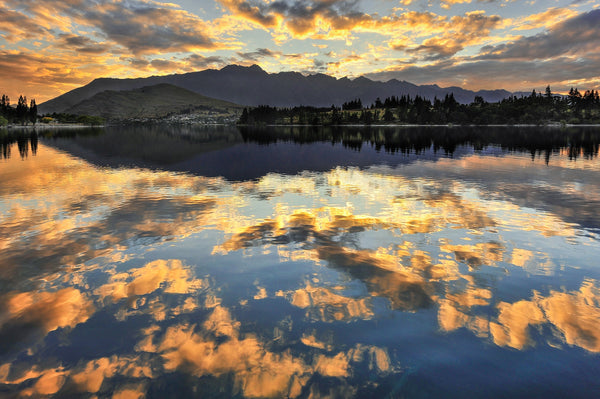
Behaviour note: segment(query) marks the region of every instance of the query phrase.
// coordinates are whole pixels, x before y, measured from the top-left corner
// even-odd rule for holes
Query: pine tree
[[[35,99],[32,99],[30,103],[29,112],[29,121],[33,123],[35,126],[35,124],[37,120],[37,107]]]
[[[244,108],[241,116],[238,123],[241,124],[247,124],[248,122],[249,117],[248,113],[248,109],[246,108]]]
[[[551,102],[553,98],[553,97],[550,86],[548,85],[546,88],[545,92],[545,96],[548,102]]]
[[[0,116],[2,116],[6,118],[7,119],[11,119],[11,117],[10,100],[8,96],[4,95],[2,95],[2,97],[0,101]]]
[[[19,98],[17,105],[16,112],[16,117],[19,122],[23,124],[26,122],[28,114],[28,110],[27,101],[26,97],[25,97],[21,95]]]

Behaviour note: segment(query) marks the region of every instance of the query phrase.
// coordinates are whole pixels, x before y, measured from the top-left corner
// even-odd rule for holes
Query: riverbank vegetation
[[[589,90],[582,93],[575,89],[571,89],[568,95],[554,95],[548,85],[544,94],[534,91],[528,96],[513,96],[496,103],[489,103],[477,95],[471,104],[459,104],[451,93],[442,99],[429,100],[419,96],[413,98],[406,95],[398,97],[393,96],[383,100],[379,99],[369,106],[364,106],[359,98],[346,102],[340,107],[320,108],[305,106],[290,108],[278,108],[264,105],[244,110],[238,122],[242,125],[301,125],[406,124],[433,125],[458,124],[463,125],[474,124],[478,125],[557,124],[600,124],[600,100],[598,91]]]

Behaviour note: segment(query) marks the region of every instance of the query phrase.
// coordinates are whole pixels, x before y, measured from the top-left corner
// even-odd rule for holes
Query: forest
[[[528,96],[512,96],[496,103],[489,103],[477,95],[470,104],[462,104],[456,101],[452,93],[441,99],[436,98],[432,101],[419,96],[411,97],[406,95],[389,97],[383,100],[379,99],[369,106],[363,106],[361,99],[354,99],[345,103],[341,107],[319,108],[307,106],[288,108],[278,108],[265,105],[244,110],[237,124],[244,125],[339,125],[403,124],[436,125],[456,124],[461,125],[506,125],[529,124],[537,125],[556,124],[600,124],[600,100],[598,91],[588,90],[582,94],[578,89],[571,89],[568,95],[555,95],[548,86],[543,94],[534,91]]]
[[[0,127],[9,124],[23,124],[31,123],[35,124],[37,120],[37,106],[35,101],[33,98],[29,105],[27,103],[27,98],[21,95],[18,100],[16,107],[11,106],[9,97],[3,94],[0,100]]]

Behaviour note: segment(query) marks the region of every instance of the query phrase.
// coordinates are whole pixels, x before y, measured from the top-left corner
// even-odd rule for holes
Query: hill
[[[171,116],[185,114],[203,115],[204,117],[223,118],[236,118],[240,113],[242,107],[236,104],[207,97],[173,85],[164,83],[130,90],[107,90],[97,93],[62,111],[66,113],[78,115],[91,115],[100,116],[108,120],[145,119],[159,119]]]
[[[394,79],[386,82],[374,81],[364,77],[354,79],[344,78],[339,79],[323,74],[306,75],[296,72],[267,73],[256,65],[248,67],[231,65],[219,70],[210,69],[197,72],[132,79],[101,78],[39,105],[39,113],[63,112],[69,108],[103,91],[110,90],[116,91],[131,90],[165,83],[180,87],[205,96],[248,106],[267,105],[282,107],[305,105],[327,107],[333,104],[340,106],[345,102],[359,97],[365,105],[374,102],[377,97],[383,98],[408,94],[413,97],[417,95],[433,100],[434,97],[442,98],[447,94],[453,93],[456,100],[462,103],[471,103],[476,95],[489,102],[496,102],[511,95],[509,91],[501,90],[481,91],[475,92],[456,87],[443,88],[436,85],[419,86],[408,82]]]

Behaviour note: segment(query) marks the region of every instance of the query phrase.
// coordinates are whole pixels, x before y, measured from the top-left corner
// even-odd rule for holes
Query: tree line
[[[378,98],[372,105],[365,107],[359,98],[344,103],[341,107],[320,108],[305,106],[289,108],[280,108],[264,105],[248,109],[244,109],[238,123],[244,125],[278,124],[303,125],[392,124],[421,124],[425,125],[446,124],[509,124],[546,124],[550,123],[565,124],[600,124],[600,99],[598,91],[588,90],[582,94],[578,89],[571,89],[567,96],[555,95],[548,86],[543,94],[533,90],[529,96],[511,96],[499,102],[493,103],[486,102],[481,96],[476,96],[471,104],[461,104],[455,99],[453,94],[448,94],[442,99],[436,98],[432,101],[421,96],[412,97],[408,95],[392,96],[382,100]]]
[[[37,120],[37,106],[34,98],[32,99],[28,105],[26,97],[21,95],[19,97],[16,107],[11,106],[10,99],[7,95],[2,95],[0,102],[0,125],[13,124],[24,124],[31,123],[35,124]]]

